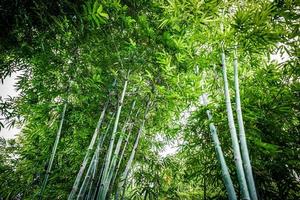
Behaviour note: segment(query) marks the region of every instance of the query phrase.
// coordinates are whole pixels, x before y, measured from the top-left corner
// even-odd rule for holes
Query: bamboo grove
[[[243,199],[247,200],[268,199],[300,199],[299,126],[299,85],[299,3],[295,1],[281,1],[181,0],[132,0],[46,1],[1,1],[1,34],[0,73],[2,82],[12,74],[18,73],[16,87],[19,92],[17,97],[1,98],[1,127],[19,127],[20,132],[14,140],[1,139],[0,150],[0,199],[82,199],[86,200],[127,199]],[[277,62],[269,57],[275,54],[288,55],[288,60]],[[176,148],[175,153],[166,152],[172,146]]]

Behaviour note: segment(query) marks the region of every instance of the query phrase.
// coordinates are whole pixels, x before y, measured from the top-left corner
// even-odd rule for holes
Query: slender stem
[[[111,185],[113,185],[117,177],[122,161],[127,147],[129,140],[130,137],[132,132],[133,125],[132,124],[129,128],[127,136],[125,140],[125,142],[121,153],[120,156],[115,172],[112,180]],[[136,113],[135,118],[136,119],[139,113],[139,109]]]
[[[211,135],[215,149],[218,160],[220,162],[222,173],[223,179],[225,184],[226,192],[227,190],[229,200],[237,200],[236,194],[234,188],[230,175],[225,159],[223,153],[218,136],[216,127],[215,127],[214,123],[210,122],[209,126],[211,134]],[[208,102],[206,93],[203,95],[202,96],[203,104],[206,106]],[[211,121],[212,120],[212,116],[209,109],[206,112],[209,120]]]
[[[87,189],[89,183],[91,179],[92,173],[93,170],[94,172],[95,168],[94,161],[92,158],[91,164],[90,164],[84,180],[81,186],[78,194],[76,199],[79,200],[84,198],[85,192]]]
[[[246,139],[244,126],[242,114],[240,96],[239,86],[238,69],[238,64],[237,51],[235,47],[234,56],[234,80],[236,96],[236,108],[238,123],[239,131],[239,135],[241,150],[244,168],[247,182],[250,194],[251,199],[254,200],[258,200],[257,195],[252,170],[247,144]]]
[[[118,187],[116,197],[117,200],[119,197],[119,190],[120,192],[123,188],[123,191],[125,191],[125,183],[127,179],[129,172],[130,168],[131,170],[131,165],[132,165],[139,142],[141,135],[143,131],[146,119],[147,114],[149,110],[151,102],[152,101],[148,100],[146,109],[144,115],[143,120],[138,131],[138,133],[136,137],[135,141],[131,154],[124,171],[121,177]]]
[[[73,186],[71,193],[69,195],[68,200],[73,200],[77,192],[82,176],[85,170],[86,166],[88,162],[93,148],[101,126],[109,103],[110,97],[105,104],[105,105],[100,116],[95,130],[91,141],[89,145],[88,149],[86,153],[83,161],[74,183]]]
[[[106,158],[104,159],[104,163],[103,163],[99,174],[97,183],[95,189],[95,190],[91,199],[95,199],[96,195],[97,195],[97,191],[99,187],[101,179],[102,174],[103,172],[105,160]],[[105,136],[101,142],[101,146],[102,144],[103,146],[104,140],[106,137],[110,129],[112,121],[113,121],[115,114],[115,112],[111,118],[106,130],[105,135]],[[99,152],[96,153],[100,154],[100,149]],[[100,160],[96,161],[99,162],[99,161]],[[99,163],[95,164],[98,165],[98,164]]]
[[[92,186],[96,171],[97,165],[98,167],[99,157],[99,153],[102,148],[103,144],[107,134],[107,130],[104,135],[102,134],[98,140],[98,144],[95,151],[94,152],[93,156],[88,169],[85,177],[81,187],[79,193],[77,197],[77,199],[82,199],[86,191],[87,187],[87,186],[90,182],[91,187]],[[110,127],[110,122],[109,125]]]
[[[121,134],[119,138],[113,155],[110,168],[109,169],[109,175],[107,181],[106,187],[104,193],[108,193],[107,196],[111,195],[110,194],[110,192],[108,192],[109,186],[113,187],[112,177],[114,176],[117,164],[117,160],[119,156],[119,161],[121,161],[119,154],[123,140],[124,136],[125,133],[132,116],[132,114],[136,104],[136,100],[135,99],[132,103],[129,114],[128,115],[127,119],[126,119],[121,131]]]
[[[125,81],[118,108],[116,116],[115,123],[113,129],[111,138],[108,151],[107,153],[107,157],[104,169],[100,186],[99,193],[100,194],[99,199],[103,199],[104,200],[106,195],[104,191],[105,188],[107,183],[106,182],[107,179],[109,174],[109,169],[111,161],[112,153],[114,145],[114,143],[118,126],[120,115],[123,104],[124,99],[126,92],[128,81],[128,74]]]
[[[238,179],[243,197],[243,199],[248,200],[250,200],[249,194],[246,181],[242,163],[241,156],[238,139],[234,122],[233,113],[231,105],[228,82],[226,65],[224,49],[222,47],[222,54],[221,52],[222,60],[222,65],[224,84],[224,91],[226,106],[227,111],[228,121],[231,137],[233,150],[234,152],[234,156],[237,173]]]
[[[90,199],[92,194],[93,194],[92,189],[93,191],[93,183],[94,183],[97,171],[99,160],[100,151],[101,151],[105,140],[109,130],[111,126],[111,124],[115,115],[115,113],[114,113],[111,118],[109,122],[106,130],[104,135],[101,135],[101,137],[99,139],[97,147],[94,153],[95,156],[94,169],[92,173],[92,179],[90,183],[89,190],[87,197],[87,199]],[[100,175],[98,176],[101,176],[101,172],[100,170]],[[98,187],[98,186],[96,186],[96,191]],[[98,185],[98,181],[97,184]]]
[[[67,106],[67,103],[64,103],[64,105],[61,117],[59,128],[57,132],[57,133],[54,145],[52,149],[52,151],[49,163],[43,183],[39,196],[39,199],[42,199],[43,193],[46,187],[48,181],[49,175],[51,172],[52,167],[53,163],[56,153],[58,144],[60,139],[63,123],[65,118],[65,114]]]

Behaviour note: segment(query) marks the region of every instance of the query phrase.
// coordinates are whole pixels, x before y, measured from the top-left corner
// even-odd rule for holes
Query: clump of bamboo
[[[231,137],[235,163],[237,172],[238,180],[239,182],[242,195],[244,200],[250,200],[248,189],[245,177],[241,156],[239,145],[239,143],[234,122],[233,113],[232,109],[231,104],[229,89],[227,75],[226,60],[224,50],[222,44],[222,51],[221,55],[222,59],[222,67],[224,86],[224,90],[225,100],[227,112],[228,121]]]
[[[98,199],[105,199],[106,195],[106,188],[108,188],[108,184],[109,171],[111,163],[112,156],[114,144],[115,139],[119,122],[120,115],[122,108],[124,99],[126,92],[128,82],[128,78],[129,74],[128,72],[126,79],[124,83],[123,89],[120,100],[118,104],[118,108],[117,110],[116,117],[114,125],[112,132],[109,147],[106,156],[103,172],[100,185]]]
[[[145,112],[144,113],[143,119],[138,131],[133,148],[130,155],[129,159],[127,162],[125,169],[120,178],[120,181],[118,185],[117,191],[115,197],[116,200],[118,200],[120,192],[122,192],[122,197],[124,194],[124,192],[126,188],[126,184],[129,172],[131,168],[135,155],[139,142],[141,135],[142,135],[146,119],[151,103],[151,102],[152,101],[148,100]]]
[[[79,192],[77,196],[77,199],[83,199],[87,189],[89,189],[88,194],[88,198],[90,198],[92,191],[90,191],[94,188],[92,188],[93,184],[96,174],[99,161],[99,155],[102,148],[108,132],[109,130],[114,117],[114,114],[113,114],[108,124],[108,126],[104,134],[100,134],[102,135],[98,138],[98,143],[96,148],[95,150],[89,166],[85,176],[84,180],[81,185]]]
[[[98,136],[104,117],[110,101],[110,97],[112,93],[110,90],[108,99],[106,102],[104,106],[100,116],[95,130],[88,148],[82,163],[79,171],[76,177],[75,181],[73,185],[72,190],[69,195],[68,200],[70,200],[74,199],[78,189],[79,185],[81,181],[82,176],[88,163],[90,159],[90,156],[94,147],[94,145]],[[117,84],[115,80],[113,85]]]
[[[124,134],[131,119],[131,116],[133,111],[135,107],[136,101],[134,100],[131,107],[130,111],[126,120],[122,128],[121,133],[118,140],[114,153],[111,160],[110,167],[108,174],[108,176],[106,182],[107,183],[105,188],[104,189],[104,193],[108,193],[109,186],[112,184],[112,179],[114,175],[117,163],[117,161],[118,157],[120,162],[121,160],[119,156],[119,153],[121,149],[122,141],[123,143]]]

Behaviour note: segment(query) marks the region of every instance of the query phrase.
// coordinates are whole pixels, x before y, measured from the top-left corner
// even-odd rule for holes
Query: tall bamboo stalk
[[[107,134],[108,133],[108,129],[104,134],[102,134],[98,140],[98,143],[93,155],[93,156],[87,171],[83,182],[80,188],[79,192],[77,196],[77,199],[81,199],[84,197],[86,190],[92,186],[94,178],[95,178],[95,173],[96,173],[99,160],[99,154],[101,150]],[[112,120],[114,115],[113,115],[109,123],[108,128],[109,129]],[[90,184],[90,187],[89,186]]]
[[[122,128],[121,133],[118,140],[114,153],[112,157],[111,163],[109,169],[109,175],[107,178],[106,183],[107,181],[106,188],[104,189],[104,193],[106,194],[106,197],[108,192],[109,187],[112,183],[112,178],[115,172],[118,157],[119,157],[119,161],[121,161],[119,155],[119,154],[123,140],[124,136],[124,132],[125,133],[132,116],[132,114],[136,104],[136,100],[134,100],[131,106],[130,111],[124,124]]]
[[[127,180],[128,175],[132,165],[139,142],[141,135],[143,131],[146,119],[146,117],[148,113],[150,106],[151,102],[152,101],[148,100],[146,109],[144,115],[143,120],[138,131],[138,133],[136,137],[135,141],[131,154],[124,171],[121,177],[116,194],[115,198],[116,200],[119,199],[119,192],[122,191],[120,190],[125,191],[125,183]]]
[[[89,183],[91,179],[92,173],[95,169],[95,161],[93,158],[92,161],[91,161],[87,172],[83,182],[81,185],[79,192],[76,199],[78,200],[83,199]]]
[[[89,193],[91,194],[87,195],[89,196],[92,198],[90,199],[95,199],[97,194],[97,190],[98,190],[100,184],[101,178],[103,172],[104,166],[104,164],[103,164],[100,171],[98,176],[98,180],[96,185],[95,190],[92,194],[90,190]],[[103,139],[101,142],[102,144],[100,145],[103,145],[105,139],[110,129],[112,121],[113,121],[115,114],[116,113],[114,113],[106,129],[104,138]],[[95,165],[98,165],[99,159],[100,158],[96,159],[97,164]],[[100,154],[100,149],[99,152],[96,153]],[[95,174],[92,175],[95,177]],[[88,198],[89,200],[90,198],[88,197]],[[91,186],[90,187],[91,189]]]
[[[128,72],[126,79],[124,83],[123,89],[119,103],[118,107],[115,121],[114,125],[110,142],[109,147],[107,154],[106,162],[105,163],[100,186],[99,193],[100,194],[99,199],[105,199],[105,195],[104,190],[107,186],[105,185],[107,184],[106,182],[108,175],[110,165],[111,161],[112,153],[114,145],[114,143],[118,126],[120,115],[123,104],[124,99],[126,92],[128,82],[128,78],[129,74]]]
[[[239,131],[239,135],[241,150],[244,168],[247,182],[250,194],[251,199],[254,200],[258,200],[257,195],[252,170],[247,144],[246,139],[244,126],[242,114],[240,96],[239,86],[238,69],[238,61],[237,50],[235,46],[234,55],[234,79],[236,98],[235,97],[236,103],[236,108],[238,123]]]
[[[69,200],[75,199],[74,198],[77,192],[82,176],[85,170],[87,164],[90,158],[90,155],[92,151],[98,135],[106,112],[109,103],[110,97],[105,104],[101,114],[98,121],[97,125],[90,143],[88,149],[86,153],[83,161],[72,188],[71,194],[70,192],[68,199]]]
[[[219,161],[221,166],[222,174],[225,185],[226,191],[227,191],[229,200],[237,200],[236,194],[234,188],[230,175],[225,159],[223,153],[218,136],[216,127],[215,126],[213,122],[210,122],[209,126],[211,134],[217,157]],[[202,95],[202,97],[203,103],[206,107],[208,102],[206,94]],[[209,121],[213,120],[212,119],[212,116],[210,110],[208,110],[206,111]]]
[[[105,135],[101,135],[101,138],[100,138],[97,146],[92,158],[89,166],[85,176],[84,180],[81,185],[79,192],[77,196],[77,200],[78,199],[84,198],[83,197],[87,188],[87,186],[92,178],[92,177],[96,170],[97,163],[96,163],[98,159],[99,153],[98,153],[102,147],[101,143],[100,141],[105,137]]]
[[[249,194],[246,181],[242,163],[241,156],[238,139],[234,122],[233,113],[232,109],[231,104],[229,89],[227,75],[226,63],[224,50],[222,45],[222,51],[221,55],[222,59],[222,66],[224,85],[224,92],[226,105],[228,121],[231,137],[233,150],[238,179],[240,185],[240,189],[244,200],[250,200]]]
[[[93,156],[95,155],[94,166],[95,166],[93,171],[92,172],[91,180],[89,184],[89,190],[87,195],[87,199],[90,199],[92,196],[93,192],[92,190],[94,189],[93,187],[97,171],[99,160],[100,151],[101,151],[105,140],[109,130],[111,126],[111,124],[114,118],[115,114],[116,113],[114,113],[111,118],[109,122],[104,135],[100,135],[102,136],[99,138],[98,144]],[[101,172],[100,170],[100,175],[98,176],[101,176]],[[97,191],[97,187],[95,188]],[[92,164],[91,162],[90,164]]]
[[[119,159],[116,169],[114,173],[113,178],[111,184],[113,187],[113,183],[114,184],[118,174],[123,158],[128,144],[130,136],[131,136],[133,125],[130,125],[127,136],[125,140],[125,142],[121,153]],[[140,110],[138,108],[138,110],[135,115],[135,119],[136,119],[138,115]]]
[[[51,172],[52,167],[53,163],[56,153],[58,144],[60,139],[63,123],[65,118],[65,114],[67,106],[67,103],[64,103],[64,105],[61,117],[59,128],[57,132],[57,133],[54,145],[53,146],[51,155],[50,159],[46,173],[41,190],[39,195],[39,199],[42,199],[43,193],[46,187],[48,181],[49,175]]]

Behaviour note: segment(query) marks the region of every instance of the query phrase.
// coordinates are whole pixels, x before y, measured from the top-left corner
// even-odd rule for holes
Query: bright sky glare
[[[10,96],[14,97],[18,95],[18,93],[15,88],[14,86],[16,82],[16,77],[20,74],[16,73],[13,73],[12,76],[8,77],[5,79],[3,84],[0,84],[0,97],[2,97],[4,99]],[[18,133],[20,132],[20,129],[16,128],[6,129],[8,128],[2,128],[0,132],[0,137],[4,137],[6,139],[10,139],[15,138]],[[1,118],[2,118],[1,114],[0,117]]]

